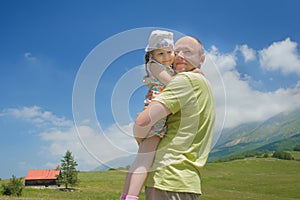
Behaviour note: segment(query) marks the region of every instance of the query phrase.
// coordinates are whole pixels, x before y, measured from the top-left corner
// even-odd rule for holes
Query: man
[[[175,45],[175,55],[174,67],[176,71],[183,72],[177,74],[169,83],[165,89],[151,102],[147,109],[140,113],[135,122],[134,133],[135,137],[145,135],[154,124],[163,117],[168,116],[167,125],[167,132],[165,136],[161,141],[156,152],[151,172],[149,172],[146,183],[146,200],[158,200],[177,199],[181,200],[198,199],[201,193],[201,186],[200,167],[203,167],[208,157],[213,133],[215,117],[215,109],[214,100],[209,82],[201,73],[197,73],[191,72],[196,68],[200,68],[205,59],[203,46],[201,42],[194,38],[189,36],[185,36],[177,41]]]

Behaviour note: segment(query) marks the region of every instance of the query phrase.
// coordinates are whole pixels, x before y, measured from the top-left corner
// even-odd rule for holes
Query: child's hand
[[[192,70],[192,72],[197,73],[199,73],[203,75],[204,77],[205,75],[202,70],[198,69],[200,68],[194,68],[196,69]]]

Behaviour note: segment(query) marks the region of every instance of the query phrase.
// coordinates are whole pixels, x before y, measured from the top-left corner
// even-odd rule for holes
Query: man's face
[[[202,57],[199,52],[201,47],[197,41],[194,38],[186,36],[178,40],[175,45],[175,52],[176,54],[174,62],[174,68],[178,73],[191,70],[198,67],[202,64]]]

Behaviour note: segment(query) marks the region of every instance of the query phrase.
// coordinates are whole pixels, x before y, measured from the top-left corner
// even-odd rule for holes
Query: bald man
[[[168,116],[167,125],[167,132],[165,136],[161,141],[155,153],[155,158],[145,184],[146,188],[146,200],[159,200],[176,199],[181,200],[198,199],[201,194],[201,181],[200,168],[204,166],[207,160],[213,135],[215,116],[215,104],[210,84],[206,78],[200,73],[194,73],[195,68],[200,68],[205,59],[203,44],[194,37],[186,36],[179,39],[175,45],[175,55],[174,68],[178,73],[169,83],[166,87],[149,105],[136,119],[134,129],[134,134],[136,138],[141,137],[147,134],[152,126],[163,117]],[[144,153],[154,153],[149,151]],[[150,142],[150,139],[144,141]]]

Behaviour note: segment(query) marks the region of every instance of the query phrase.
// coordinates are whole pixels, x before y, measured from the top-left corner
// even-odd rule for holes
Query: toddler
[[[175,73],[172,67],[174,59],[174,53],[173,48],[174,46],[173,33],[166,31],[158,30],[154,30],[151,34],[146,48],[145,63],[146,76],[144,78],[144,83],[147,84],[151,95],[146,97],[145,104],[146,108],[151,101],[151,100],[164,89],[165,85],[169,82]],[[136,158],[129,170],[127,174],[122,195],[119,199],[123,200],[136,200],[139,196],[145,180],[147,176],[147,172],[152,164],[157,146],[159,142],[164,136],[166,132],[166,117],[155,124],[147,135],[135,136],[139,146],[139,150]]]

